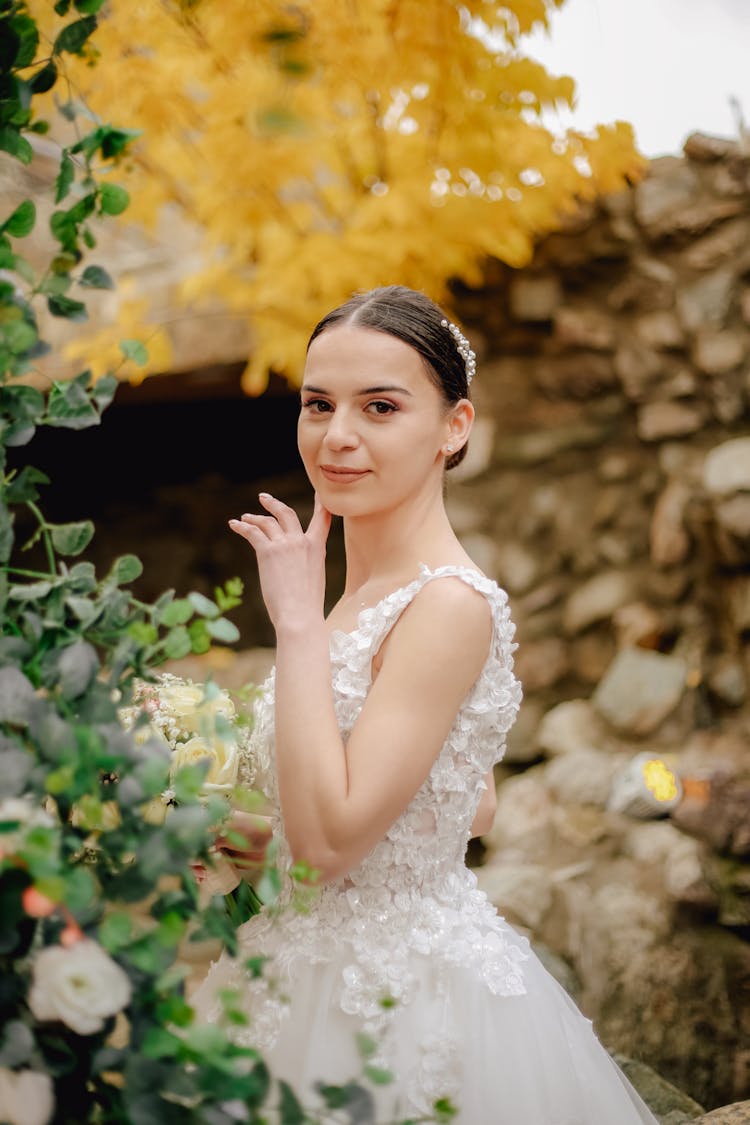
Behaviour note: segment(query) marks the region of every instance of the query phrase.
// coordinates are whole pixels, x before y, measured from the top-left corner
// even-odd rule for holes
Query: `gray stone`
[[[498,786],[496,815],[491,831],[483,838],[486,844],[494,850],[510,849],[516,855],[519,848],[528,848],[530,840],[551,824],[554,804],[539,767],[533,767],[518,776],[506,779]]]
[[[555,685],[568,673],[570,666],[568,647],[560,638],[552,636],[525,643],[519,648],[515,658],[516,672],[523,685],[525,691],[530,692],[540,691]]]
[[[651,311],[672,308],[674,300],[675,274],[671,267],[659,259],[637,254],[631,259],[631,269],[624,279],[607,294],[607,304],[613,309],[619,312],[631,308],[637,308]]]
[[[635,647],[650,649],[657,648],[660,640],[666,630],[665,615],[644,601],[635,601],[623,606],[614,613],[613,620],[618,648]]]
[[[726,654],[717,658],[708,675],[708,684],[711,691],[726,704],[732,707],[739,707],[747,700],[747,682],[744,669],[740,661],[734,657]]]
[[[567,450],[588,448],[600,445],[609,434],[612,425],[608,422],[598,423],[582,421],[570,425],[547,430],[540,430],[514,435],[507,434],[499,436],[495,452],[497,460],[503,464],[532,465],[547,461]]]
[[[549,710],[542,719],[536,732],[536,746],[550,757],[582,750],[598,752],[605,748],[601,721],[588,700],[580,699],[561,701]]]
[[[608,802],[613,781],[622,766],[617,757],[599,750],[585,749],[573,749],[550,760],[545,769],[545,782],[560,803],[567,805],[574,804],[590,804],[604,810]]]
[[[670,1083],[642,1061],[630,1058],[616,1051],[613,1058],[662,1125],[683,1125],[684,1122],[693,1121],[705,1112],[701,1105]]]
[[[748,552],[750,545],[750,493],[741,493],[714,503],[714,515],[720,535],[719,545],[723,560],[734,566],[741,565],[750,559]]]
[[[594,396],[602,394],[617,385],[617,379],[611,359],[604,355],[581,351],[574,354],[555,356],[542,356],[534,365],[534,383],[542,390],[552,397],[560,397],[587,400]]]
[[[473,425],[466,455],[463,460],[450,471],[450,479],[455,482],[469,480],[486,472],[491,464],[496,425],[494,420],[490,417],[484,415],[475,419]]]
[[[476,870],[479,889],[484,891],[503,916],[532,931],[537,930],[552,905],[552,880],[548,871],[542,866],[533,864],[504,864],[500,862],[491,862]]]
[[[727,441],[713,448],[706,457],[703,469],[703,485],[708,492],[715,496],[723,496],[741,490],[750,491],[750,437],[739,437]]]
[[[695,242],[682,254],[682,261],[688,268],[702,271],[715,268],[727,260],[736,259],[741,254],[747,252],[750,230],[746,219],[740,218],[723,224],[715,231]]]
[[[596,622],[610,619],[616,609],[632,599],[634,592],[633,580],[631,576],[618,570],[611,570],[597,574],[577,587],[566,601],[563,613],[563,627],[566,634],[572,637]]]
[[[687,667],[680,658],[635,648],[625,648],[618,653],[592,698],[595,709],[614,729],[625,734],[640,736],[653,732],[675,709],[682,698],[686,684]]]
[[[680,436],[687,436],[700,430],[703,424],[703,414],[698,407],[675,401],[661,402],[643,403],[639,409],[637,427],[639,436],[643,441],[652,442]]]
[[[737,141],[706,134],[696,131],[688,136],[683,146],[683,153],[691,160],[703,163],[711,163],[722,160],[738,151]]]
[[[599,682],[611,663],[616,651],[615,641],[610,628],[590,630],[574,640],[572,648],[572,665],[575,676],[586,684],[594,685]]]
[[[559,278],[555,274],[515,277],[509,288],[509,302],[512,315],[519,321],[542,322],[552,320],[562,299],[562,290]]]
[[[649,166],[649,173],[635,189],[635,213],[639,222],[653,238],[674,230],[675,215],[689,207],[699,198],[701,190],[700,179],[692,168],[679,158],[668,156],[652,161]]]
[[[713,376],[725,374],[737,368],[744,360],[747,350],[746,336],[742,333],[727,330],[719,331],[705,330],[698,333],[693,350],[693,358],[696,365],[703,372]]]
[[[686,508],[691,496],[690,488],[680,479],[673,479],[667,485],[655,504],[650,524],[650,551],[652,559],[656,566],[664,567],[676,565],[687,558],[690,548],[690,540],[685,525],[684,517]]]
[[[729,268],[722,268],[704,276],[682,288],[677,297],[677,306],[680,319],[687,330],[694,332],[705,326],[721,326],[726,319],[730,309],[734,286],[734,274]]]
[[[558,309],[554,321],[554,342],[566,348],[584,348],[596,351],[610,351],[615,346],[615,325],[611,317],[604,314],[597,309],[588,307],[581,308],[563,306]]]
[[[614,363],[616,373],[628,398],[634,401],[640,401],[647,397],[649,392],[663,371],[663,359],[653,350],[635,340],[617,350]]]
[[[697,1125],[750,1125],[750,1099],[721,1107],[714,1110],[704,1116],[697,1119]]]
[[[497,564],[497,573],[503,586],[512,594],[522,594],[529,590],[539,578],[541,567],[541,560],[522,543],[516,540],[510,539],[498,544],[496,552]]]
[[[750,630],[750,575],[743,574],[733,577],[726,585],[726,600],[729,618],[735,633],[740,634]]]
[[[634,331],[637,339],[650,349],[664,350],[681,348],[684,344],[685,338],[684,331],[674,312],[666,310],[658,310],[640,315],[634,323]]]
[[[544,710],[542,704],[529,695],[529,689],[525,680],[521,677],[524,689],[524,700],[517,719],[506,737],[506,750],[503,760],[503,765],[525,765],[539,758],[539,752],[536,741],[536,732]]]

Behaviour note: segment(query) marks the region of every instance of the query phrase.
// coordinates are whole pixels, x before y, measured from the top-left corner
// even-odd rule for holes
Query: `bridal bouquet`
[[[170,773],[171,778],[183,767],[203,765],[206,772],[199,786],[202,795],[217,794],[229,796],[237,785],[240,760],[246,753],[249,726],[242,726],[228,692],[213,683],[197,684],[165,672],[150,682],[141,681],[136,684],[131,705],[119,711],[120,718],[126,729],[133,729],[136,740],[141,743],[154,738],[167,745],[171,752]],[[169,787],[145,810],[147,818],[153,822],[163,818],[175,799],[175,788]]]

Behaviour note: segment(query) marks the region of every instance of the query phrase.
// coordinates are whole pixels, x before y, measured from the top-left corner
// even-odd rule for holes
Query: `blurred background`
[[[130,550],[145,562],[139,589],[149,600],[167,587],[205,591],[238,573],[247,584],[238,654],[213,653],[180,669],[236,686],[268,669],[273,638],[255,587],[252,558],[225,525],[265,488],[309,516],[312,500],[295,451],[296,393],[307,334],[319,316],[358,288],[397,281],[426,289],[463,324],[478,354],[477,423],[466,462],[448,480],[449,513],[472,558],[510,592],[526,700],[498,775],[500,808],[493,832],[476,854],[481,883],[508,918],[531,935],[550,966],[594,1020],[605,1044],[647,1064],[687,1093],[668,1104],[671,1125],[750,1094],[750,244],[749,9],[743,0],[572,0],[560,6],[529,0],[508,4],[398,3],[388,6],[199,4],[156,5],[112,3],[95,38],[99,58],[80,59],[71,87],[104,117],[143,131],[119,178],[133,197],[116,230],[102,233],[97,252],[119,284],[91,305],[88,324],[52,324],[58,343],[39,378],[107,368],[121,336],[144,340],[151,356],[144,369],[125,364],[114,404],[96,430],[38,434],[27,457],[52,475],[47,508],[52,519],[94,518],[98,533],[87,554],[101,568]],[[44,199],[59,143],[70,143],[63,120],[57,137],[38,138],[34,162],[22,176],[0,165],[4,195]],[[329,601],[335,601],[344,579],[340,528],[331,539]]]

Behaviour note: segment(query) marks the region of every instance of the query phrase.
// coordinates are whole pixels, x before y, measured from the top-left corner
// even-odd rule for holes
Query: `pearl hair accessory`
[[[449,330],[455,341],[457,349],[464,362],[467,382],[467,386],[470,384],[476,372],[476,356],[470,345],[468,340],[464,335],[459,327],[446,319],[441,319],[441,326]]]

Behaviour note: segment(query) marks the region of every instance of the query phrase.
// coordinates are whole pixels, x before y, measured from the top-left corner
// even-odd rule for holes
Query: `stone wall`
[[[475,390],[481,423],[462,477],[449,487],[450,514],[475,560],[508,589],[518,630],[517,666],[526,698],[499,777],[499,810],[479,879],[499,907],[546,948],[608,1045],[640,1057],[708,1107],[748,1096],[750,1085],[750,750],[750,157],[737,145],[694,135],[681,158],[656,159],[643,183],[584,212],[567,229],[542,243],[531,266],[520,273],[493,263],[482,291],[461,294],[460,312],[482,354]],[[613,787],[635,755],[648,750],[681,778],[685,797],[670,815],[647,821],[607,809]]]

